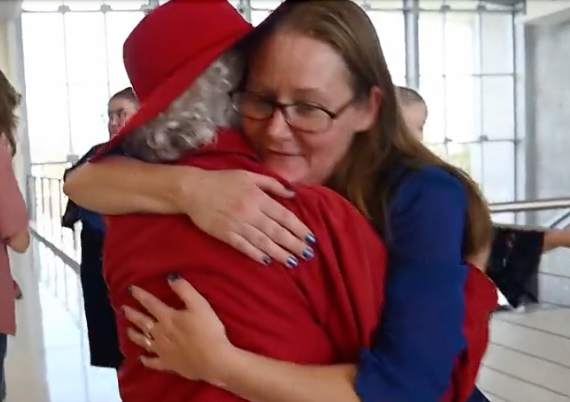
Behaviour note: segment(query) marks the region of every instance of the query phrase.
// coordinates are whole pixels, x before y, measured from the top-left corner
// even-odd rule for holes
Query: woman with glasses
[[[496,306],[495,288],[481,272],[467,262],[468,258],[486,248],[490,239],[490,217],[485,203],[469,176],[440,160],[413,138],[402,117],[375,30],[362,8],[347,0],[286,1],[260,29],[252,45],[245,84],[232,94],[233,107],[239,112],[242,132],[254,145],[267,168],[290,183],[322,183],[344,196],[367,217],[388,244],[389,267],[384,310],[371,348],[361,350],[360,360],[321,366],[293,364],[257,355],[229,345],[223,327],[212,308],[182,279],[170,284],[187,303],[186,309],[174,310],[142,290],[135,295],[148,311],[128,314],[139,331],[129,331],[130,338],[141,347],[150,344],[156,356],[146,356],[142,362],[153,369],[174,371],[190,379],[205,380],[247,400],[294,402],[346,400],[415,402],[424,401],[464,402],[470,396],[487,340],[489,314]],[[147,210],[156,213],[187,213],[198,227],[264,264],[274,258],[300,274],[308,274],[302,261],[308,246],[309,228],[263,190],[294,198],[281,182],[247,172],[214,172],[153,165],[119,158],[79,169],[65,189],[76,201],[113,215]],[[95,194],[98,184],[105,188],[105,193]]]
[[[105,230],[102,217],[97,213],[87,209],[79,207],[70,200],[62,220],[62,226],[73,229],[76,223],[80,221],[82,225],[81,234],[81,252],[80,273],[88,335],[91,365],[100,367],[117,369],[122,361],[122,356],[119,350],[117,331],[114,314],[109,302],[107,287],[102,276],[102,252]],[[108,103],[108,115],[107,126],[110,139],[114,137],[138,109],[138,101],[131,87],[122,90],[111,97]],[[65,178],[75,169],[87,161],[100,148],[100,144],[93,147],[72,167],[65,174]]]

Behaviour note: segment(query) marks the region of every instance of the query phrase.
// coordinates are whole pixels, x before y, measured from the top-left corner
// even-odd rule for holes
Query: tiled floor
[[[63,294],[77,296],[77,292],[70,291],[78,283],[74,273],[54,259],[50,260],[49,251],[38,249],[36,245],[36,254],[41,255],[43,264],[41,274],[43,281],[40,285],[37,280],[38,271],[32,271],[31,256],[17,256],[14,260],[14,269],[24,293],[24,299],[18,302],[18,332],[16,337],[10,339],[7,366],[8,398],[6,402],[119,402],[116,380],[116,375],[113,370],[93,368],[89,366],[85,333],[76,302],[74,310],[65,307],[72,304],[70,297],[66,303]],[[68,289],[64,289],[64,271]]]
[[[26,296],[18,304],[18,335],[10,340],[7,366],[8,392],[8,402],[119,402],[116,380],[114,371],[89,367],[77,276],[46,248],[34,244],[35,265],[30,255],[18,256],[14,259],[15,272]],[[570,310],[545,310],[527,314],[503,313],[495,316],[492,328],[492,342],[479,379],[479,385],[493,402],[570,402]]]

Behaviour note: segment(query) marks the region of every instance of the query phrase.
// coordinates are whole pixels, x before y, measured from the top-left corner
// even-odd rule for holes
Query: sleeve
[[[419,170],[409,175],[401,185],[391,204],[389,242],[389,266],[383,315],[372,348],[361,353],[355,388],[363,402],[436,402],[449,390],[452,380],[452,373],[457,359],[466,346],[463,330],[465,311],[464,285],[467,278],[467,267],[463,261],[461,252],[467,205],[465,189],[459,181],[440,168],[431,167]]]
[[[542,254],[545,233],[544,231],[518,227],[495,225],[494,230],[494,236],[487,270],[487,274],[512,306],[516,308],[526,300],[537,302],[537,276]]]
[[[0,194],[0,238],[3,240],[8,239],[17,233],[26,229],[28,225],[28,219],[25,202],[19,188],[15,174],[13,170],[11,157],[6,148],[0,145],[0,181],[1,185]]]

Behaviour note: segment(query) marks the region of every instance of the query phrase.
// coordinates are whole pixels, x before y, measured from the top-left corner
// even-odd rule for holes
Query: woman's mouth
[[[297,153],[286,152],[269,150],[267,153],[272,156],[283,158],[286,157],[298,157],[302,156],[301,154]]]

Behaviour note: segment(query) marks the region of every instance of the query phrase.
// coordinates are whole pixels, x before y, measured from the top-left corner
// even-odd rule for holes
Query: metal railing
[[[523,212],[540,211],[562,209],[566,209],[570,208],[570,198],[550,198],[552,199],[547,199],[527,201],[506,202],[500,203],[493,203],[489,205],[492,213],[517,212]]]

